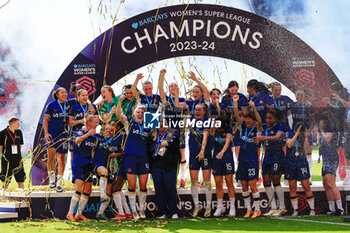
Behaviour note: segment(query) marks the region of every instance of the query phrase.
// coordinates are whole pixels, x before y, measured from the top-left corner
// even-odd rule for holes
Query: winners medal
[[[299,156],[299,152],[295,152],[295,156]]]

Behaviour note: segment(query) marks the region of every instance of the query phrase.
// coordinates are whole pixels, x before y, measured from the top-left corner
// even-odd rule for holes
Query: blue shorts
[[[57,153],[67,153],[68,151],[68,142],[67,133],[63,133],[58,136],[54,137],[55,136],[52,136],[53,142],[50,144],[47,143],[45,144],[47,148],[55,148]]]
[[[284,174],[284,163],[280,162],[274,162],[276,163],[264,164],[262,166],[262,175],[268,174],[269,175],[279,175]]]
[[[201,167],[203,171],[204,170],[207,170],[212,168],[212,159],[210,155],[205,155],[203,161],[202,159],[199,163],[198,158],[195,158],[195,156],[190,156],[189,160],[189,164],[190,170],[200,170]]]
[[[124,160],[124,172],[127,174],[134,174],[139,175],[148,174],[149,172],[149,165],[148,158],[141,157],[139,156],[129,155],[125,155]]]
[[[238,180],[247,181],[253,180],[258,178],[259,172],[259,162],[257,161],[255,162],[240,162],[238,163],[238,167],[236,175],[236,179]]]
[[[85,182],[92,182],[92,178],[93,168],[91,163],[81,166],[72,166],[72,180],[73,182],[77,179],[81,180]]]
[[[212,168],[214,177],[215,176],[223,176],[233,174],[235,173],[234,168],[234,163],[233,156],[231,155],[224,155],[221,160],[214,157],[212,163]]]
[[[309,166],[307,161],[305,158],[305,162],[296,164],[290,163],[287,162],[285,168],[285,176],[284,176],[286,180],[296,180],[300,181],[311,178],[310,177],[310,175]]]
[[[97,174],[97,169],[100,167],[104,167],[106,168],[108,172],[107,181],[108,183],[112,183],[115,175],[117,174],[112,172],[114,171],[111,171],[110,167],[106,165],[105,164],[100,162],[101,161],[94,161],[93,163],[93,167],[95,170]]]
[[[337,169],[339,164],[339,160],[337,161],[324,161],[323,159],[322,170],[322,176],[325,176],[327,174],[331,174],[335,176],[336,176]]]
[[[125,168],[124,163],[124,159],[120,160],[119,159],[117,171],[116,173],[116,176],[119,176],[124,178],[124,180],[127,180],[126,172],[124,170],[124,166]]]

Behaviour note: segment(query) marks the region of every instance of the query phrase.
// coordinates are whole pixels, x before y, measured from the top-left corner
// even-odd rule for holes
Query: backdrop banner
[[[339,80],[321,57],[303,41],[292,33],[275,23],[258,15],[230,7],[201,4],[191,4],[187,5],[177,5],[156,9],[140,14],[122,22],[100,35],[78,54],[59,78],[53,90],[62,87],[68,89],[72,81],[79,83],[89,92],[90,99],[94,101],[100,94],[101,87],[105,84],[112,85],[127,74],[137,69],[152,63],[166,59],[183,56],[213,56],[237,61],[259,69],[285,85],[294,93],[299,86],[305,86],[309,88],[311,93],[310,101],[318,109],[324,107],[321,99],[330,95],[330,83]],[[34,166],[32,170],[32,185],[47,184],[46,150],[44,145],[43,116],[45,106],[53,100],[50,94],[47,100],[37,127],[34,144]]]

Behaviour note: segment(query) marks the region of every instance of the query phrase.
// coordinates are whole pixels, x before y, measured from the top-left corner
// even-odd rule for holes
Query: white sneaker
[[[343,185],[350,185],[350,176],[346,176],[343,182]]]
[[[280,212],[276,209],[271,209],[270,211],[262,215],[267,216],[272,216],[274,214]]]
[[[210,217],[211,215],[211,208],[209,207],[207,208],[206,209],[204,215],[204,217]]]
[[[199,207],[195,207],[192,214],[192,217],[197,217],[198,213],[199,213],[200,209]]]
[[[294,211],[292,215],[290,216],[298,216],[298,211]]]
[[[161,216],[157,219],[166,219],[167,216],[165,214]]]
[[[277,212],[272,215],[274,217],[278,217],[288,212],[286,209],[278,209]]]
[[[213,216],[218,217],[225,213],[225,211],[224,207],[218,207],[213,215]]]
[[[135,220],[139,220],[140,218],[139,213],[136,211],[132,211],[134,221]]]
[[[172,219],[178,219],[178,217],[179,219],[178,214],[173,214],[172,217]]]
[[[235,217],[236,216],[236,212],[235,208],[230,208],[229,215],[229,217]]]

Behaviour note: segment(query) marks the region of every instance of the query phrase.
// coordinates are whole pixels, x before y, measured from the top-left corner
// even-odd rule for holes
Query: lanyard
[[[297,139],[295,143],[296,149],[296,153],[298,153],[298,147],[299,143]]]
[[[193,101],[192,110],[191,112],[194,113],[194,109],[196,105],[201,103],[203,99],[201,98],[199,102],[196,104],[195,105],[195,101]]]
[[[80,105],[85,115],[85,113],[86,113],[88,108],[88,104],[87,103],[85,109],[81,103],[80,104]]]
[[[140,124],[137,123],[140,131],[141,132],[141,136],[143,136],[143,132],[144,128],[143,123],[141,127]]]
[[[107,102],[107,113],[110,113],[111,109],[113,105],[113,98],[112,101],[109,105]]]
[[[244,147],[246,147],[246,145],[247,139],[255,128],[255,126],[253,126],[249,132],[249,135],[247,130],[249,129],[247,127],[245,130],[245,142]]]
[[[250,101],[252,101],[252,99],[256,96],[260,94],[260,92],[257,92],[255,95],[250,98]]]
[[[58,103],[61,109],[63,114],[63,117],[65,120],[66,116],[66,102],[64,102],[64,104],[63,108],[59,100],[57,100]]]
[[[305,105],[303,101],[302,108],[302,119],[304,119],[304,117]],[[299,108],[299,104],[297,101],[297,105]]]
[[[127,109],[125,113],[127,115],[130,110],[132,106],[132,101],[134,98],[133,96],[133,98],[130,102],[128,99],[126,100],[127,104]]]
[[[173,103],[173,107],[174,107],[176,111],[177,109],[177,108],[174,101],[173,97],[170,95],[171,102]]]
[[[339,101],[337,100],[335,100],[335,106],[333,107],[338,108],[339,106]]]
[[[274,104],[277,109],[280,109],[281,105],[280,107],[280,99],[278,99],[278,105],[274,97],[273,95],[273,98]]]
[[[16,134],[17,133],[14,133],[14,137],[12,137],[12,133],[10,132],[8,128],[7,129],[7,130],[14,144],[15,144]]]
[[[145,94],[145,97],[149,107],[151,108],[153,103],[153,95],[152,93],[151,100],[150,102],[148,98]]]
[[[103,145],[106,146],[104,145],[110,144],[113,138],[114,137],[110,137],[108,140],[106,136],[104,136],[105,142]]]

